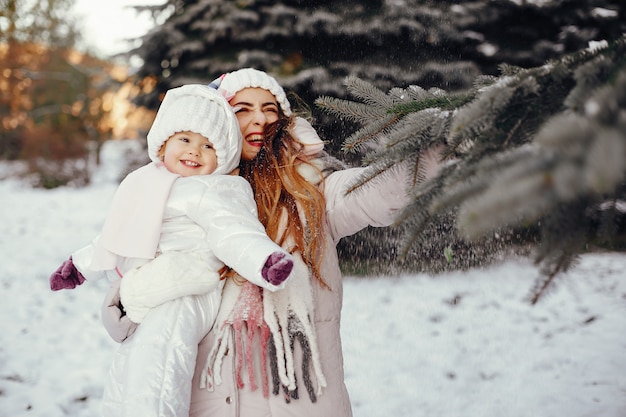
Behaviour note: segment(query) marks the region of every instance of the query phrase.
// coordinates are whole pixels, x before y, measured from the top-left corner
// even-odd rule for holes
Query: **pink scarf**
[[[162,163],[153,162],[130,173],[121,183],[114,197],[93,255],[91,269],[96,270],[102,270],[115,269],[117,256],[132,258],[154,259],[156,253],[160,237],[165,205],[174,182],[179,176],[168,171]]]

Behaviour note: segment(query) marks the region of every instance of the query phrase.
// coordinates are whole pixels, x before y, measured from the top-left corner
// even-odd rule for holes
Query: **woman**
[[[336,247],[339,240],[369,226],[389,226],[393,221],[396,213],[407,202],[405,169],[398,169],[374,185],[346,195],[346,187],[361,174],[364,168],[343,169],[328,173],[321,142],[309,124],[293,115],[284,91],[271,76],[253,69],[243,69],[225,75],[214,83],[235,109],[244,140],[240,174],[250,182],[254,191],[260,218],[269,237],[294,254],[296,274],[283,290],[272,294],[234,278],[227,280],[216,325],[200,344],[192,394],[190,415],[205,417],[351,416],[352,412],[344,378],[340,328],[342,297],[342,283]],[[427,177],[435,176],[439,164],[437,150],[429,150],[420,159]]]
[[[260,219],[269,237],[293,254],[294,264],[292,276],[283,290],[273,293],[260,289],[231,273],[225,284],[216,324],[199,345],[189,416],[198,417],[230,416],[235,417],[328,417],[347,417],[353,415],[344,379],[340,327],[342,299],[342,283],[336,248],[337,241],[368,226],[388,226],[408,199],[404,191],[407,172],[399,167],[374,185],[350,194],[345,193],[346,187],[363,172],[363,168],[346,168],[323,153],[323,143],[308,122],[293,115],[284,91],[274,78],[261,71],[248,68],[226,74],[211,84],[225,96],[235,111],[243,138],[240,174],[249,181],[253,189]],[[134,327],[118,308],[119,299],[113,287],[104,305],[103,319],[108,332],[118,341],[133,333]],[[437,150],[429,150],[419,159],[427,178],[435,175],[439,165]]]

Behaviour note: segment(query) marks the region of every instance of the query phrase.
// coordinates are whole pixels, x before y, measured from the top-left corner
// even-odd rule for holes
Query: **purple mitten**
[[[279,285],[287,279],[293,268],[293,263],[292,259],[281,252],[273,252],[268,258],[262,270],[262,277],[268,282],[273,285]]]
[[[86,280],[81,273],[76,269],[70,255],[70,258],[62,263],[60,267],[49,277],[51,291],[55,291],[63,289],[72,289],[81,284]]]

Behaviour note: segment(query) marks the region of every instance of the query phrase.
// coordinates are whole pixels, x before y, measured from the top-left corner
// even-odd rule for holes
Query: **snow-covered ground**
[[[346,379],[356,417],[622,417],[626,416],[626,254],[608,253],[585,255],[577,268],[559,278],[558,286],[535,307],[524,300],[538,272],[528,259],[513,259],[489,268],[431,276],[420,274],[397,277],[346,278],[342,326]],[[47,278],[72,251],[87,243],[98,232],[116,186],[115,179],[120,166],[119,147],[111,143],[105,147],[104,164],[93,185],[83,189],[62,188],[51,190],[31,189],[20,182],[8,179],[0,180],[0,254],[0,318],[0,417],[98,416],[104,378],[116,344],[107,336],[98,318],[106,282],[90,282],[72,291],[50,292]]]

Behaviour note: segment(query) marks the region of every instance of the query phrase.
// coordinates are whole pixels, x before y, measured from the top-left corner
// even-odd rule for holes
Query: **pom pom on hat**
[[[251,68],[245,68],[225,74],[211,83],[211,86],[216,87],[219,92],[229,101],[237,92],[245,88],[262,88],[271,92],[275,97],[284,114],[289,117],[292,114],[289,102],[287,98],[284,90],[273,77],[262,71]]]
[[[212,143],[216,151],[218,166],[213,174],[224,174],[228,173],[238,166],[241,152],[242,140],[238,122],[232,108],[222,95],[212,88],[208,86],[197,84],[192,84],[168,90],[161,104],[147,137],[149,158],[155,162],[161,161],[157,153],[168,138],[178,132],[189,131],[201,134]]]

